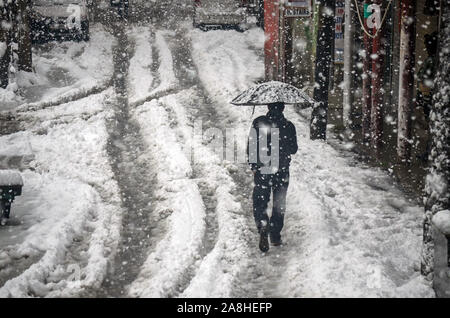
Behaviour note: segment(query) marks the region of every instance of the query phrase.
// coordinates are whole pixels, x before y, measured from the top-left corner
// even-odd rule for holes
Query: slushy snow
[[[450,236],[450,210],[445,210],[437,212],[432,218],[434,224],[444,235],[449,236]]]

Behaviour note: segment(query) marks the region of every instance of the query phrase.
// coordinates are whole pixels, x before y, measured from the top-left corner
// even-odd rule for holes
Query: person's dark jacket
[[[260,159],[260,148],[261,134],[260,129],[265,127],[278,128],[279,130],[279,169],[288,169],[291,161],[291,155],[295,154],[298,149],[296,131],[295,126],[288,120],[284,116],[282,112],[276,111],[270,111],[264,116],[260,116],[253,121],[252,127],[256,133],[256,140],[253,140],[252,131],[250,133],[248,142],[247,153],[248,162],[252,170],[256,171],[261,168],[264,164]],[[268,144],[267,154],[271,155],[271,135],[269,131],[267,146]],[[251,162],[251,159],[256,157],[256,162]]]

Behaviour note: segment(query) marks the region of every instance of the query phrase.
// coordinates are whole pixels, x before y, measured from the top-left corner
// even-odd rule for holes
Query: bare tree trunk
[[[30,7],[29,9],[28,0],[18,0],[18,15],[17,19],[18,27],[17,25],[18,35],[18,66],[19,70],[28,72],[32,72],[32,54],[31,31],[29,17]]]
[[[31,33],[29,21],[29,0],[12,0],[8,2],[3,1],[0,7],[0,36],[0,53],[2,53],[0,57],[0,87],[5,88],[11,82],[15,81],[16,72],[21,70],[29,72],[32,71],[32,52]]]
[[[400,57],[400,81],[399,94],[398,117],[398,127],[397,150],[398,156],[400,160],[409,160],[411,153],[411,117],[414,107],[414,77],[415,55],[415,23],[416,1],[412,0],[402,0],[401,5]]]
[[[372,65],[370,56],[372,51],[372,41],[370,37],[364,32],[364,47],[365,53],[363,57],[363,76],[362,91],[363,95],[362,102],[362,131],[364,143],[370,140],[370,129],[371,117],[372,101],[371,96],[372,92],[371,87],[371,78],[372,74],[371,69]],[[365,4],[369,4],[372,2],[369,0],[365,0]],[[368,31],[367,21],[365,18],[365,27]]]
[[[371,146],[378,156],[382,147],[383,127],[383,108],[384,101],[383,86],[385,51],[385,39],[383,38],[384,32],[384,28],[382,24],[379,28],[378,35],[373,39],[372,48],[372,75],[371,112]],[[382,5],[382,0],[375,0],[374,4]]]
[[[314,90],[314,97],[316,104],[312,112],[310,130],[310,138],[314,140],[317,139],[326,139],[326,134],[328,111],[328,93],[330,78],[330,69],[332,61],[334,42],[334,29],[335,23],[334,19],[335,11],[335,0],[320,0],[319,19],[319,28],[317,36],[317,40],[315,76],[315,80],[316,84]]]
[[[15,82],[18,69],[19,44],[18,17],[19,13],[18,2],[17,0],[11,0],[9,7],[10,29],[10,39],[9,43],[10,57],[10,61],[9,78],[10,82]]]
[[[345,19],[344,42],[344,79],[343,102],[343,122],[345,127],[348,128],[351,124],[351,113],[353,100],[352,87],[353,53],[353,30],[354,26],[352,24],[352,12],[351,8],[352,4],[352,0],[345,0]]]
[[[5,22],[0,24],[0,88],[6,88],[9,82],[9,66],[10,62],[9,43],[9,31],[6,27],[8,23],[6,23],[9,19],[7,4],[4,2],[0,7],[0,22]]]
[[[435,90],[430,118],[430,129],[432,141],[432,148],[430,156],[430,169],[426,181],[426,196],[425,213],[423,233],[423,245],[421,271],[427,278],[432,279],[434,268],[434,242],[432,230],[432,217],[438,212],[450,209],[450,193],[449,189],[450,181],[450,109],[448,99],[450,95],[450,0],[441,0],[441,13],[442,17],[441,21],[439,47],[439,63],[437,68],[438,72],[435,81]]]

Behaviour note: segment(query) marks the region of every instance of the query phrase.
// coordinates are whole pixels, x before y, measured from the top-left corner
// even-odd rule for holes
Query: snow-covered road
[[[20,166],[25,183],[24,194],[14,203],[11,224],[0,229],[0,296],[116,296],[151,297],[432,297],[435,293],[419,275],[419,255],[421,240],[422,208],[405,197],[386,173],[357,162],[351,154],[322,142],[310,141],[307,114],[289,107],[285,114],[297,127],[299,150],[292,163],[285,228],[282,233],[285,245],[273,248],[266,254],[259,253],[251,206],[252,176],[242,157],[251,120],[266,110],[262,106],[252,118],[252,109],[232,106],[228,103],[234,96],[263,77],[263,32],[257,28],[244,32],[218,30],[207,32],[192,29],[189,23],[177,21],[173,26],[134,25],[110,35],[99,27],[95,29],[103,47],[99,49],[89,44],[68,44],[63,56],[76,63],[75,72],[88,63],[100,70],[88,72],[88,80],[81,85],[74,81],[62,91],[50,92],[38,101],[20,106],[14,114],[19,117],[21,131],[0,136],[0,158],[22,158]],[[50,50],[37,60],[47,64],[61,57],[60,49]],[[224,157],[222,138],[229,142],[236,140],[236,149]],[[102,68],[95,64],[95,58],[102,60]]]

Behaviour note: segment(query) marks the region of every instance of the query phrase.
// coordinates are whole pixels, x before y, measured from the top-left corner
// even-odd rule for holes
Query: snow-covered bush
[[[434,215],[432,220],[434,225],[446,236],[450,236],[450,210],[445,210],[439,212]]]
[[[430,278],[432,277],[434,262],[434,244],[431,227],[433,217],[436,213],[449,209],[450,199],[449,183],[450,169],[450,79],[450,1],[447,0],[442,2],[442,28],[440,32],[439,64],[438,71],[435,81],[435,92],[431,114],[430,130],[432,139],[432,148],[430,156],[430,166],[429,173],[426,180],[426,193],[424,229],[424,242],[422,260],[422,274]]]

